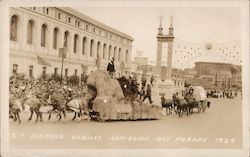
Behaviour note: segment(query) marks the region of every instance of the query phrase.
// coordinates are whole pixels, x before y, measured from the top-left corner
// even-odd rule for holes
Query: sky
[[[160,21],[160,17],[162,17],[162,22],[164,30],[164,34],[168,34],[168,29],[170,22],[170,17],[173,16],[174,33],[176,40],[180,40],[192,43],[198,43],[202,44],[209,43],[224,43],[224,42],[240,40],[240,21],[241,19],[240,8],[234,7],[86,7],[82,8],[73,8],[78,11],[97,20],[118,30],[130,35],[134,38],[132,45],[132,57],[138,56],[137,51],[141,51],[143,56],[147,57],[151,60],[155,61],[157,49],[157,40],[156,38]],[[215,56],[209,57],[205,56],[206,60],[214,60]]]

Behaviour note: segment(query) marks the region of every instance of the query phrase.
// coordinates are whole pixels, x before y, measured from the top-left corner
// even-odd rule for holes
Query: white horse
[[[69,109],[75,113],[74,118],[73,116],[72,121],[76,119],[75,118],[77,117],[78,114],[78,117],[82,117],[80,116],[84,115],[84,119],[90,120],[89,112],[88,107],[88,101],[86,99],[82,98],[77,98],[75,99],[74,99],[68,102],[67,105],[68,109]]]

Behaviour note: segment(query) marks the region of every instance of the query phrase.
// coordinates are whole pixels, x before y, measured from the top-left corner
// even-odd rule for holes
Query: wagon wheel
[[[198,103],[198,113],[200,113],[202,109],[202,107],[200,103]]]

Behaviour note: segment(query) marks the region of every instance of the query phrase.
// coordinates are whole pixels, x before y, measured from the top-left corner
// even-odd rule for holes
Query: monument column
[[[157,60],[156,64],[157,68],[157,72],[160,76],[161,74],[161,69],[162,55],[162,40],[161,42],[158,38],[157,43]]]
[[[172,72],[172,59],[173,45],[173,41],[169,41],[168,44],[168,48],[167,63],[167,69],[166,78],[171,78]]]
[[[161,70],[162,54],[162,43],[163,41],[161,39],[163,35],[162,20],[162,16],[160,19],[160,24],[158,29],[157,42],[157,58],[156,62],[157,72],[160,76],[161,74]]]
[[[167,79],[171,78],[172,72],[172,63],[173,47],[173,42],[174,38],[173,29],[173,25],[172,23],[173,17],[171,17],[171,21],[169,29],[168,38],[167,37],[168,47],[167,62],[167,67],[166,78],[169,78]]]

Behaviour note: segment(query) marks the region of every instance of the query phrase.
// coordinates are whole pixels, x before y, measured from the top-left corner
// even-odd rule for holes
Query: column
[[[48,24],[47,26],[47,30],[46,34],[47,32],[46,36],[47,34],[46,39],[46,54],[50,54],[53,53],[53,28],[55,27],[51,27],[53,26]]]
[[[157,43],[157,58],[156,62],[157,72],[160,76],[161,74],[161,66],[162,58],[161,60],[162,56],[162,40],[161,42],[158,38]]]
[[[168,42],[168,51],[167,55],[168,53],[167,58],[167,67],[166,78],[171,78],[172,72],[172,60],[173,46],[173,41],[172,40]]]

